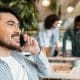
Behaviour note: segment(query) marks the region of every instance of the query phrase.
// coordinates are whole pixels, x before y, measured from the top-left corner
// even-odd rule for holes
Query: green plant
[[[50,0],[51,2],[51,3],[50,7],[53,12],[56,12],[57,5],[56,4],[56,0]]]
[[[21,29],[24,29],[24,31],[33,31],[33,30],[37,31],[38,29],[38,24],[36,14],[36,9],[34,3],[35,0],[0,0],[0,4],[5,4],[10,6],[11,7],[15,7],[19,12],[23,20],[23,26],[22,24]]]

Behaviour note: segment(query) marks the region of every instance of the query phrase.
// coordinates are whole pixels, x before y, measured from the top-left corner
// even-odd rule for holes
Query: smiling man
[[[41,75],[42,74],[44,76],[50,76],[50,69],[48,61],[46,57],[45,57],[43,52],[41,51],[39,46],[37,42],[34,38],[27,36],[29,35],[24,35],[23,38],[24,36],[24,40],[26,43],[21,48],[20,43],[20,36],[21,32],[19,28],[21,20],[17,14],[14,10],[8,7],[3,6],[5,7],[0,6],[0,80],[38,80],[38,79]],[[32,53],[32,56],[34,60],[34,63],[33,61],[29,61],[26,57],[21,54],[22,51],[23,53],[23,51]]]

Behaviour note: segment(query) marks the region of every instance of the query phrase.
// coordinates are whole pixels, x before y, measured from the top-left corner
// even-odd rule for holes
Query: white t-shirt
[[[11,70],[14,80],[28,80],[28,77],[25,71],[22,66],[22,64],[21,66],[17,60],[16,62],[16,59],[11,56],[7,56],[9,57],[0,57],[2,60],[6,62]]]

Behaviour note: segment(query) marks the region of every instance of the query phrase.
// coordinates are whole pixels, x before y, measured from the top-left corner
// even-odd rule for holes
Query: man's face
[[[80,22],[75,22],[75,26],[77,30],[80,30]]]
[[[11,49],[18,49],[20,47],[20,43],[19,36],[20,38],[20,33],[19,24],[20,26],[19,21],[13,14],[9,13],[2,12],[1,14],[0,12],[0,46],[3,47],[3,46],[8,48]]]

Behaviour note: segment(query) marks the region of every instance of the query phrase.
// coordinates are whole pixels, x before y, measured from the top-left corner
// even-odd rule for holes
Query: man
[[[0,80],[38,80],[39,76],[43,75],[44,76],[48,76],[49,74],[49,68],[50,70],[49,64],[47,59],[44,55],[40,49],[40,48],[37,42],[34,38],[27,36],[29,35],[24,35],[24,39],[25,43],[23,46],[20,46],[20,35],[21,33],[19,28],[20,24],[20,19],[17,14],[14,10],[8,7],[0,7]],[[31,61],[26,58],[26,57],[21,54],[22,51],[31,52],[32,54],[32,58],[33,56],[34,61]]]
[[[74,27],[71,27],[67,29],[64,35],[63,42],[63,50],[62,48],[63,52],[63,56],[67,56],[66,47],[66,40],[69,39],[71,40],[72,46],[71,56],[78,57],[80,57],[80,15],[79,15],[75,17],[74,23]]]

